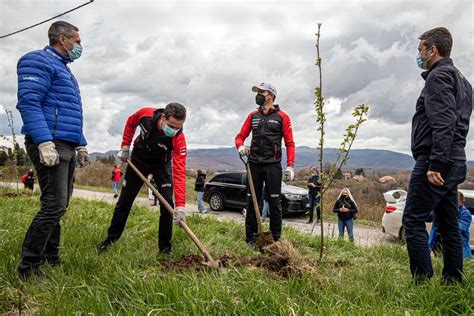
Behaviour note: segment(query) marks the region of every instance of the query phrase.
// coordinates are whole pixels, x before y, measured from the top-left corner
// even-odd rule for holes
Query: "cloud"
[[[409,131],[415,103],[423,84],[415,62],[419,34],[434,26],[444,25],[452,31],[454,37],[453,60],[469,80],[474,81],[472,3],[468,1],[432,1],[399,2],[393,1],[316,1],[270,2],[268,6],[257,6],[251,1],[228,2],[150,1],[121,2],[101,0],[67,15],[65,19],[78,26],[84,46],[84,56],[70,67],[80,82],[85,114],[85,131],[91,151],[104,151],[118,148],[125,121],[135,111],[144,106],[161,107],[174,100],[187,105],[189,113],[185,128],[189,147],[233,146],[234,138],[247,114],[255,107],[254,94],[250,90],[251,86],[262,81],[272,82],[278,89],[277,103],[292,117],[296,145],[317,146],[314,110],[314,88],[318,83],[315,42],[316,22],[322,21],[321,51],[323,60],[324,92],[328,109],[327,144],[337,146],[345,128],[352,120],[350,113],[358,103],[370,104],[370,119],[362,128],[356,145],[409,152]],[[31,50],[42,48],[47,42],[47,24],[2,40],[0,72],[2,76],[0,103],[14,109],[16,101],[16,62],[21,55]],[[19,1],[2,1],[2,16],[0,30],[3,34],[36,22],[83,3],[79,0],[65,2],[56,0],[44,5],[23,0]],[[20,113],[16,112],[15,129],[21,129]],[[0,114],[0,130],[4,130],[5,118]],[[472,131],[468,139],[471,146],[474,138]]]

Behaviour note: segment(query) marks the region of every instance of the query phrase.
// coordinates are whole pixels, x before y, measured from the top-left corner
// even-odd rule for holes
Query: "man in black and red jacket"
[[[235,144],[240,154],[247,156],[256,193],[256,198],[260,202],[264,182],[270,208],[270,229],[275,241],[280,240],[282,225],[282,213],[280,201],[282,173],[281,158],[282,152],[281,148],[282,138],[284,138],[287,151],[287,167],[285,171],[285,179],[291,181],[294,177],[294,166],[295,149],[290,118],[286,113],[281,110],[278,105],[274,104],[277,94],[276,88],[272,84],[263,83],[252,87],[252,91],[257,92],[256,102],[259,107],[248,115],[240,131],[235,139]],[[246,242],[254,247],[256,239],[257,226],[253,204],[250,197],[247,204],[246,224]],[[252,131],[252,137],[250,151],[244,145],[245,140],[249,135]]]
[[[178,103],[170,103],[164,109],[142,108],[128,118],[124,131],[121,149],[118,155],[121,160],[125,162],[130,157],[130,147],[136,128],[140,127],[140,134],[135,140],[131,160],[142,173],[146,175],[151,174],[158,185],[158,190],[170,205],[174,207],[173,198],[173,191],[176,204],[175,212],[181,216],[184,214],[186,181],[186,142],[182,129],[186,116],[186,110],[184,106]],[[99,246],[99,252],[105,252],[114,242],[119,239],[124,229],[132,205],[143,184],[143,182],[129,165],[126,170],[121,192],[113,214],[107,237]],[[171,252],[172,225],[173,219],[164,206],[160,205],[160,215],[158,244],[160,252],[165,253]]]

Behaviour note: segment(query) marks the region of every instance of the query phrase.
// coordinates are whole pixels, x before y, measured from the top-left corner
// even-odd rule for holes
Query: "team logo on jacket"
[[[185,156],[186,154],[186,147],[182,146],[184,147],[182,147],[179,149],[179,153],[181,156]]]
[[[276,120],[271,119],[267,121],[270,123],[276,124],[280,124],[280,122]]]
[[[31,76],[32,75],[28,76],[23,76],[22,79],[26,81],[34,81],[38,82],[39,80],[39,78],[35,76]]]

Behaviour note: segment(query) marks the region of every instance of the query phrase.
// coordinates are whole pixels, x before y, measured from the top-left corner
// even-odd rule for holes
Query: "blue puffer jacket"
[[[77,81],[67,65],[71,61],[70,57],[65,57],[51,46],[47,46],[42,50],[33,51],[20,58],[17,68],[18,78],[18,99],[17,108],[21,114],[23,122],[22,133],[31,137],[36,145],[47,141],[58,140],[63,140],[82,146],[88,144],[83,134],[83,117],[81,97]]]

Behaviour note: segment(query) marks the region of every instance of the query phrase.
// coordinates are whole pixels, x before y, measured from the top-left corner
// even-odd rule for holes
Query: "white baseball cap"
[[[265,83],[263,82],[256,86],[253,86],[252,89],[253,92],[257,92],[260,90],[268,91],[272,93],[276,98],[277,94],[277,91],[275,86],[269,83]]]

